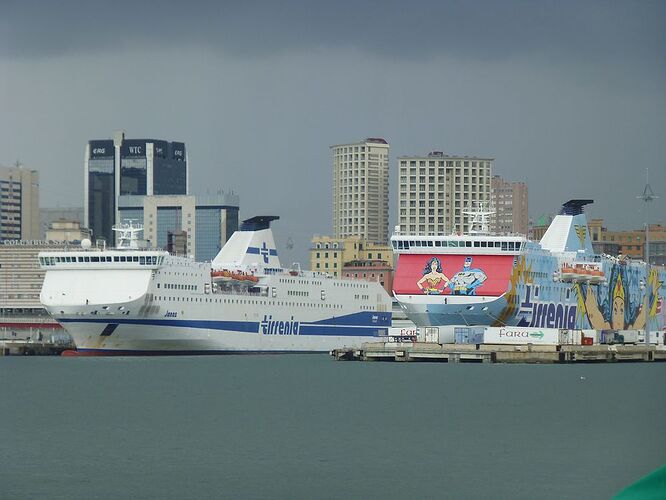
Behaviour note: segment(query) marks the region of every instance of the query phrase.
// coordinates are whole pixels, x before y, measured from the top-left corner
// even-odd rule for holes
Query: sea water
[[[325,355],[236,355],[232,356],[100,358],[0,357],[1,396],[0,401],[0,498],[104,498],[169,499],[198,498],[553,498],[606,498],[666,462],[666,397],[663,390],[666,364],[531,365],[337,362]]]

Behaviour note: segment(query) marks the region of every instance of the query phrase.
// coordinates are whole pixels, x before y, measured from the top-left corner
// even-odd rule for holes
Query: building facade
[[[45,237],[47,241],[81,242],[85,239],[90,239],[90,232],[87,228],[82,228],[78,220],[59,219],[51,223],[50,227],[46,230]]]
[[[398,158],[399,174],[399,187],[398,220],[401,232],[425,234],[446,234],[454,232],[466,233],[469,229],[468,217],[464,212],[478,206],[479,202],[489,205],[491,192],[492,158],[447,155],[437,150],[425,156],[402,156]]]
[[[119,222],[119,212],[118,197],[123,196],[183,195],[189,194],[187,156],[184,143],[150,139],[126,139],[123,131],[117,131],[112,140],[92,140],[87,144],[84,161],[84,226],[90,228],[95,239],[102,238],[109,242],[115,243],[112,227]]]
[[[0,242],[0,337],[7,338],[11,336],[24,337],[31,334],[31,328],[47,328],[56,330],[60,329],[59,323],[55,322],[43,307],[40,301],[40,295],[45,273],[39,266],[38,253],[42,251],[58,251],[66,249],[70,244],[62,242],[31,240],[6,240]]]
[[[393,252],[390,246],[367,241],[360,237],[354,236],[343,238],[338,238],[327,236],[316,236],[311,239],[310,256],[310,269],[313,271],[326,273],[336,277],[342,277],[344,265],[353,261],[384,261],[393,270]]]
[[[19,166],[7,167],[0,166],[0,240],[38,240],[40,235],[39,216],[39,177],[37,171]]]
[[[377,282],[384,288],[389,295],[392,295],[393,273],[393,266],[388,262],[383,260],[363,259],[350,261],[344,264],[342,270],[342,277],[352,279],[357,279],[366,281]]]
[[[529,219],[528,210],[528,189],[526,184],[522,182],[513,182],[504,180],[502,177],[496,175],[491,178],[491,207],[495,212],[491,218],[491,229],[494,233],[503,234],[518,234],[527,235]]]
[[[62,220],[77,221],[81,227],[84,227],[84,211],[83,207],[51,207],[47,208],[40,208],[40,239],[46,239],[46,231],[50,229],[52,224],[57,221]]]
[[[611,231],[604,226],[603,219],[592,219],[588,225],[591,237],[595,250],[612,255],[622,255],[637,259],[646,260],[645,229],[640,229],[625,231]],[[649,224],[650,264],[666,266],[666,226],[659,224]]]
[[[368,138],[358,143],[335,145],[330,147],[333,166],[333,229],[335,238],[342,238],[350,236],[358,236],[365,240],[377,243],[386,244],[389,238],[389,143],[381,138]]]
[[[157,195],[147,196],[125,195],[118,197],[120,222],[131,220],[144,226],[144,238],[152,247],[165,249],[176,253],[194,256],[197,261],[211,261],[230,237],[238,228],[239,200],[237,195],[230,193],[214,196],[199,197],[182,195]]]

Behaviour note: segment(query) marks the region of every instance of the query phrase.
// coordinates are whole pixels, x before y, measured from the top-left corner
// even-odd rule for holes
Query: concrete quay
[[[8,356],[17,355],[21,356],[38,355],[59,355],[66,350],[70,350],[75,348],[73,343],[67,343],[59,340],[45,339],[41,340],[27,339],[0,339],[0,356]]]
[[[398,361],[402,362],[419,361],[461,363],[465,362],[488,363],[524,363],[537,364],[609,362],[641,362],[666,361],[666,350],[663,346],[611,345],[541,345],[525,344],[521,345],[461,344],[442,344],[419,342],[366,343],[359,349],[334,349],[330,353],[336,360],[365,361]]]

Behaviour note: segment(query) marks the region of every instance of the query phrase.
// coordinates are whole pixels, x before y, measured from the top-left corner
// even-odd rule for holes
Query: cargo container
[[[653,332],[649,332],[649,344],[654,345],[664,345],[664,336],[663,332],[651,331]],[[645,332],[641,331],[638,331],[638,344],[645,344]]]
[[[559,345],[581,345],[583,335],[582,330],[577,330],[559,329]]]
[[[483,344],[529,344],[556,345],[560,343],[560,329],[552,328],[535,328],[511,326],[505,327],[486,327]]]
[[[453,344],[455,341],[455,335],[454,330],[456,327],[452,325],[444,325],[438,327],[438,343],[441,344]]]
[[[414,327],[389,327],[389,341],[397,342],[408,341],[416,341],[417,337],[417,329],[414,325]]]
[[[477,326],[475,327],[454,327],[454,331],[455,341],[456,344],[479,344],[484,343],[484,334],[487,327]]]
[[[418,336],[419,340],[428,343],[439,343],[439,327],[421,327],[417,329],[419,334]]]

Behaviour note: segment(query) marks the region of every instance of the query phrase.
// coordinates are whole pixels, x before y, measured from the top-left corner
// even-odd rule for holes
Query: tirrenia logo
[[[260,326],[261,332],[265,335],[298,335],[300,324],[298,321],[294,321],[294,317],[292,315],[289,321],[272,320],[272,315],[264,315],[263,321],[260,322]]]

